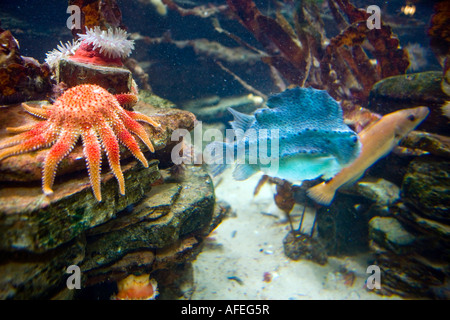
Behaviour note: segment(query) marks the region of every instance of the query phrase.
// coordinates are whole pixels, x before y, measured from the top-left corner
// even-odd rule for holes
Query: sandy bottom
[[[234,181],[229,170],[215,179],[217,199],[227,201],[232,207],[235,214],[231,217],[224,220],[212,233],[205,248],[193,264],[194,269],[195,289],[192,300],[213,299],[234,300],[257,299],[281,299],[285,300],[316,299],[399,299],[399,297],[382,296],[365,288],[365,281],[371,274],[366,272],[368,265],[366,256],[339,258],[330,257],[324,266],[306,260],[292,261],[284,255],[282,240],[291,229],[284,213],[276,207],[273,200],[274,186],[266,184],[255,198],[252,193],[261,176],[255,176],[245,181]],[[310,232],[314,214],[313,209],[308,209],[303,224],[302,232]],[[292,213],[297,225],[303,206],[296,205]],[[351,277],[346,273],[340,272],[344,269],[351,270],[355,277]]]

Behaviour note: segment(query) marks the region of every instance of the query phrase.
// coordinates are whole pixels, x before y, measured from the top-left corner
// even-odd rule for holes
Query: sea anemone
[[[156,280],[150,279],[148,274],[144,274],[140,276],[136,276],[132,274],[124,279],[118,282],[118,291],[117,295],[111,297],[116,300],[154,300],[158,296],[159,292],[158,292]]]
[[[66,58],[75,54],[76,50],[78,49],[80,45],[80,41],[78,41],[72,40],[65,43],[64,44],[61,40],[59,45],[57,45],[57,48],[53,50],[48,52],[46,55],[45,62],[49,65],[51,69],[55,69],[58,63],[61,58]]]
[[[83,63],[104,66],[123,66],[122,58],[128,57],[134,47],[134,41],[127,39],[128,34],[124,30],[117,28],[105,30],[102,30],[97,26],[92,29],[86,28],[86,34],[77,34],[80,38],[81,43],[75,54],[69,57],[69,59],[75,61]]]
[[[134,48],[134,41],[126,39],[128,35],[125,30],[118,28],[111,29],[110,27],[107,31],[99,29],[101,28],[97,26],[92,29],[86,28],[86,34],[78,34],[80,40],[87,44],[92,44],[94,50],[99,50],[100,54],[102,54],[108,58],[125,58],[129,56]]]
[[[127,32],[119,28],[110,28],[106,31],[97,26],[92,29],[86,28],[86,34],[78,34],[79,38],[77,41],[68,42],[65,44],[61,43],[52,51],[47,53],[45,62],[54,70],[61,58],[67,58],[79,62],[104,66],[123,66],[122,59],[128,57],[134,48],[134,41],[127,39],[128,35]]]

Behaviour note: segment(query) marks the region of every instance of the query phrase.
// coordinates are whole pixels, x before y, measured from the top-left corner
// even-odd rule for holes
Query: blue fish
[[[213,175],[220,174],[229,164],[236,164],[232,176],[237,180],[245,180],[257,172],[262,172],[267,175],[295,182],[323,177],[328,180],[358,157],[361,147],[358,135],[344,123],[342,110],[339,104],[324,90],[297,87],[272,96],[266,102],[267,107],[258,109],[251,115],[244,114],[229,108],[235,119],[230,122],[234,136],[229,142],[212,142],[206,147],[204,156],[211,169]]]

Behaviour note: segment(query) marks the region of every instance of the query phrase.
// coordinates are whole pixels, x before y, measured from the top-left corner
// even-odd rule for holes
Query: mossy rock
[[[422,156],[412,161],[409,166],[402,185],[402,196],[404,203],[413,208],[419,214],[424,217],[434,220],[440,221],[450,225],[449,205],[450,201],[450,161],[446,161],[441,158],[430,156]]]
[[[157,108],[161,108],[165,109],[166,108],[174,108],[177,106],[172,102],[170,101],[160,97],[147,90],[140,90],[139,93],[139,100],[145,103],[153,106]]]
[[[419,103],[424,103],[431,102],[436,103],[441,103],[448,100],[448,96],[441,90],[441,83],[443,79],[442,72],[440,71],[429,71],[419,73],[394,76],[386,78],[376,83],[372,88],[369,99],[370,101],[370,110],[377,112],[381,112],[380,108],[385,108],[382,104],[378,104],[377,101],[385,99],[407,101]]]
[[[42,252],[56,247],[73,239],[85,231],[110,219],[118,212],[141,199],[151,188],[150,184],[160,178],[157,160],[150,161],[148,169],[134,160],[122,166],[126,190],[123,196],[119,194],[117,181],[110,172],[103,175],[101,187],[102,196],[104,200],[100,202],[94,197],[86,172],[71,176],[55,186],[53,195],[47,196],[42,193],[40,184],[18,185],[6,186],[0,189],[0,250],[12,252],[19,250],[25,250],[33,252]]]
[[[129,213],[123,212],[114,219],[88,232],[89,245],[87,254],[91,257],[91,261],[87,261],[84,268],[88,270],[103,265],[107,265],[117,260],[128,252],[136,251],[143,248],[157,250],[174,244],[180,239],[195,231],[203,228],[211,222],[215,202],[214,189],[211,179],[205,171],[198,167],[193,167],[186,172],[186,176],[182,183],[168,182],[152,188],[139,203],[137,203],[130,209]]]

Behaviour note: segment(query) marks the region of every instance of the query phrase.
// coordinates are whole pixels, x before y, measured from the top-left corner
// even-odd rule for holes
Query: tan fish
[[[426,118],[430,110],[426,107],[416,107],[418,108],[404,109],[388,114],[359,133],[360,141],[362,145],[361,152],[354,162],[344,168],[335,176],[330,180],[315,186],[307,190],[308,196],[320,204],[329,205],[332,201],[338,188],[344,185],[352,183],[361,178],[365,171],[379,159],[387,155],[399,142],[404,137],[413,130]]]

